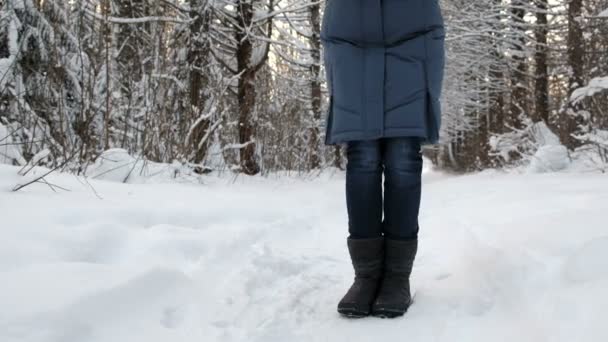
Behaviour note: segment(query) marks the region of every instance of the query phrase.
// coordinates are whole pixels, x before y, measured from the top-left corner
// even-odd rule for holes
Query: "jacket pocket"
[[[327,91],[329,99],[328,103],[324,117],[325,137],[324,141],[325,145],[331,145],[331,132],[333,124],[333,105],[334,101],[333,80],[333,68],[332,63],[330,58],[331,54],[329,50],[331,44],[325,44],[323,53],[324,59],[325,74],[326,78]]]
[[[331,23],[332,19],[331,17],[332,11],[331,9],[333,1],[329,0],[326,0],[323,9],[323,14],[321,22],[321,28],[320,33],[322,38],[323,38],[327,37],[328,29],[328,25]]]
[[[329,101],[325,116],[325,137],[324,141],[325,145],[330,145],[332,144],[331,137],[331,132],[333,124],[333,95],[329,94]]]
[[[440,99],[442,95],[442,91],[445,65],[445,31],[444,27],[438,27],[428,33],[425,40],[426,44],[425,72],[426,78],[426,100],[427,108],[426,112],[427,140],[431,143],[436,143],[439,138],[439,132],[441,128],[442,112]]]
[[[427,33],[426,42],[426,52],[425,65],[427,76],[427,87],[432,96],[439,98],[441,96],[443,83],[445,64],[445,30],[443,27],[439,27]]]
[[[365,58],[363,49],[357,47],[347,43],[341,43],[329,42],[328,44],[330,56],[329,56],[331,91],[334,97],[334,101],[336,108],[340,108],[346,113],[354,115],[361,115],[360,111],[365,100],[363,90],[364,64]]]
[[[364,38],[362,24],[358,18],[361,18],[363,6],[352,0],[326,0],[322,31],[322,38],[338,38],[350,41],[360,41]]]
[[[322,41],[323,53],[323,61],[325,73],[325,77],[327,88],[328,94],[333,94],[332,88],[333,86],[332,64],[331,59],[331,53],[330,49],[332,44]]]

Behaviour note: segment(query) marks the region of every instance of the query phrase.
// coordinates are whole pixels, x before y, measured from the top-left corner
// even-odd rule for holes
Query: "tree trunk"
[[[253,141],[254,127],[251,119],[255,106],[255,89],[254,85],[255,77],[255,71],[250,64],[253,46],[250,36],[246,32],[251,27],[253,15],[253,7],[250,1],[241,0],[237,2],[238,26],[235,36],[237,43],[237,71],[241,74],[238,80],[238,120],[239,140],[240,144],[245,144],[240,151],[240,160],[242,171],[246,174],[253,175],[259,173],[260,169],[255,157],[255,142]]]
[[[515,65],[511,77],[511,97],[509,114],[507,118],[508,125],[514,128],[521,128],[521,118],[523,114],[527,114],[527,99],[528,93],[526,85],[526,75],[527,69],[526,60],[523,55],[525,47],[525,24],[524,17],[526,13],[524,7],[527,1],[521,0],[512,0],[511,19],[513,22],[512,28],[516,35],[513,38],[515,44],[512,49],[516,51],[512,58]]]
[[[209,46],[207,38],[210,20],[209,11],[206,5],[208,0],[190,0],[190,15],[192,22],[190,28],[190,37],[187,55],[189,69],[190,89],[189,97],[190,108],[185,109],[190,112],[191,122],[196,122],[199,116],[208,114],[203,112],[206,103],[206,99],[203,95],[203,88],[208,86],[208,79],[206,75],[200,71],[209,60]],[[196,164],[200,163],[205,159],[208,149],[208,142],[201,142],[210,127],[210,119],[202,119],[193,129],[189,141],[189,146],[186,150],[188,155],[194,153],[192,161]]]
[[[106,68],[105,71],[106,82],[105,97],[105,108],[103,120],[104,124],[103,143],[103,149],[105,150],[109,149],[110,125],[111,108],[112,84],[111,80],[113,75],[111,73],[111,67],[112,59],[111,61],[112,37],[112,26],[108,19],[112,12],[110,0],[103,1],[101,9],[104,16],[104,37],[105,59]]]
[[[533,113],[532,119],[536,122],[541,121],[549,124],[549,90],[548,67],[547,36],[548,31],[547,22],[547,16],[546,12],[548,8],[547,0],[536,0],[536,7],[537,11],[536,16],[537,21],[535,30],[536,41],[535,64],[536,75],[535,76],[535,99],[536,109]]]
[[[238,0],[236,5],[237,21],[237,25],[235,33],[235,38],[237,42],[236,54],[237,64],[237,72],[240,76],[238,79],[238,119],[239,141],[241,145],[240,154],[241,171],[249,175],[254,175],[260,172],[260,168],[255,158],[256,144],[254,138],[255,128],[253,119],[256,102],[255,80],[257,71],[266,62],[268,55],[270,43],[265,42],[266,45],[260,59],[252,63],[253,43],[255,38],[251,31],[253,30],[254,1],[248,0]],[[267,19],[267,40],[272,36],[272,16]],[[271,13],[274,7],[274,0],[269,0],[269,7]]]
[[[309,168],[314,169],[319,168],[320,164],[319,151],[319,123],[321,120],[321,99],[320,66],[321,61],[320,54],[321,50],[320,33],[320,3],[309,6],[310,21],[311,25],[311,56],[312,60],[311,69],[311,105],[313,117],[313,122],[310,128],[309,141]]]
[[[577,88],[584,85],[583,74],[583,67],[584,43],[583,31],[580,23],[583,1],[581,0],[570,0],[568,8],[568,37],[567,41],[568,47],[568,62],[571,72],[569,80],[569,95]],[[560,138],[563,144],[571,150],[578,146],[577,140],[570,135],[577,129],[578,121],[574,114],[580,109],[580,105],[573,105],[568,103],[564,113],[562,113],[562,119],[560,123]]]

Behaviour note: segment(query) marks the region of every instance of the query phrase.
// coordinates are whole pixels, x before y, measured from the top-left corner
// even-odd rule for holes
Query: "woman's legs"
[[[375,140],[348,141],[347,148],[346,194],[349,230],[350,235],[347,239],[347,244],[355,274],[354,282],[338,304],[338,312],[349,317],[362,317],[371,314],[371,307],[374,302],[382,273],[384,258],[384,239],[382,235],[382,174],[380,141]]]
[[[346,152],[347,157],[346,178],[346,200],[348,215],[348,222],[350,237],[355,239],[360,238],[373,238],[382,236],[382,153],[380,140],[361,140],[357,141],[348,141]]]
[[[419,228],[418,219],[421,196],[421,184],[422,160],[420,140],[416,137],[383,138],[383,152],[382,159],[384,167],[384,213],[383,230],[385,238],[408,240],[417,238]]]
[[[383,141],[383,158],[385,182],[384,187],[384,219],[383,223],[384,245],[383,273],[380,286],[371,310],[373,315],[383,317],[396,317],[404,314],[411,304],[410,284],[409,280],[417,250],[418,240],[418,216],[421,193],[421,183],[422,157],[420,151],[420,139],[413,137],[409,138],[388,138]]]
[[[416,137],[400,137],[375,140],[348,141],[347,145],[346,198],[349,221],[349,232],[352,238],[369,238],[384,235],[389,238],[400,239],[409,239],[416,238],[419,230],[418,219],[421,196],[421,182],[422,160],[420,140]],[[382,175],[384,171],[384,196],[382,192]],[[381,219],[384,211],[384,221]]]

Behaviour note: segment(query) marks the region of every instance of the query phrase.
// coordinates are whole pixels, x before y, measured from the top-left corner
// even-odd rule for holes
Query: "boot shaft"
[[[385,239],[384,252],[384,262],[385,274],[388,273],[401,276],[409,277],[412,271],[414,261],[417,253],[418,245],[418,239],[404,240]]]
[[[384,262],[384,248],[385,242],[383,237],[364,239],[353,239],[349,237],[347,240],[348,249],[356,277],[371,278],[378,277],[381,275]]]

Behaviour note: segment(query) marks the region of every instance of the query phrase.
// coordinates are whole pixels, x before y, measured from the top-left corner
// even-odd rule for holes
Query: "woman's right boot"
[[[384,265],[383,276],[376,300],[372,306],[372,315],[384,318],[392,318],[400,316],[404,314],[412,303],[412,299],[410,291],[410,277],[412,270],[415,257],[417,253],[418,242],[417,238],[408,240],[396,240],[385,238],[385,261]]]
[[[360,239],[355,239],[348,237],[347,242],[348,248],[355,274],[354,281],[350,288],[339,303],[337,308],[339,313],[346,316],[356,318],[370,315],[372,303],[375,299],[381,278],[384,259],[384,237]]]

